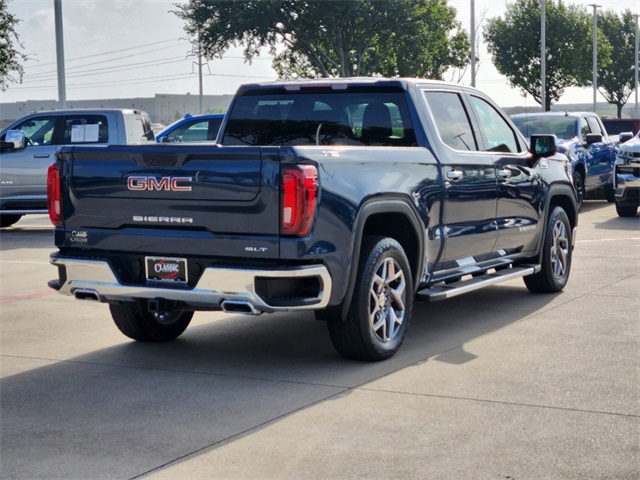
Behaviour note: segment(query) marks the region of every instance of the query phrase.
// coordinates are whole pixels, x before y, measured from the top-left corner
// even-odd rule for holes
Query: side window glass
[[[108,127],[107,118],[103,115],[70,115],[65,117],[63,144],[108,143]]]
[[[603,134],[602,130],[596,118],[592,117],[587,117],[587,121],[591,130],[591,133]]]
[[[581,141],[584,142],[586,141],[586,136],[587,134],[592,133],[590,127],[585,118],[581,118],[580,124],[581,134]]]
[[[520,151],[518,145],[517,138],[515,133],[507,122],[493,106],[480,97],[471,96],[471,101],[477,115],[480,128],[483,132],[487,143],[486,151],[491,151],[511,153],[515,153]]]
[[[467,112],[458,93],[446,92],[425,91],[424,94],[432,113],[440,137],[445,144],[452,148],[457,150],[478,151],[477,143],[473,133]]]
[[[13,129],[23,131],[27,139],[27,145],[49,145],[53,144],[53,136],[55,124],[58,117],[52,116],[48,117],[38,117],[32,118],[21,123]]]

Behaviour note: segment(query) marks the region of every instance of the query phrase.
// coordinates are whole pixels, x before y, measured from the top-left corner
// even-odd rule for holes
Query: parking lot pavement
[[[46,217],[26,218],[0,233],[0,343],[1,353],[0,412],[0,476],[4,479],[134,479],[286,478],[547,479],[640,479],[640,299],[640,217],[619,219],[612,204],[588,200],[582,209],[571,277],[565,291],[556,295],[533,295],[517,280],[440,303],[417,304],[406,344],[392,360],[374,364],[345,361],[334,352],[324,325],[309,314],[248,317],[217,313],[197,313],[191,326],[177,341],[158,345],[137,344],[123,337],[111,322],[106,305],[82,302],[50,293],[45,282],[56,275],[47,258],[53,243]]]

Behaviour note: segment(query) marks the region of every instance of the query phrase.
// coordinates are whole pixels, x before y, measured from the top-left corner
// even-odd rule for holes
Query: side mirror
[[[619,134],[619,142],[620,144],[624,143],[634,137],[632,132],[624,132]]]
[[[25,133],[21,130],[8,130],[6,134],[5,139],[3,143],[3,148],[11,148],[15,150],[24,149],[26,146],[26,137]]]
[[[597,133],[590,133],[586,135],[586,141],[587,145],[590,145],[594,143],[601,143],[603,140],[602,135]]]
[[[536,158],[547,157],[555,155],[557,152],[557,148],[556,144],[557,138],[555,135],[548,135],[532,135],[530,141],[530,151],[534,156]]]
[[[160,138],[160,143],[171,143],[171,140],[169,136],[165,136]]]

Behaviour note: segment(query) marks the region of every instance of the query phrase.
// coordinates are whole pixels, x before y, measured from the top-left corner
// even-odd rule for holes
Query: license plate
[[[187,283],[187,260],[182,258],[154,257],[146,257],[146,267],[147,279],[153,281],[174,282]]]

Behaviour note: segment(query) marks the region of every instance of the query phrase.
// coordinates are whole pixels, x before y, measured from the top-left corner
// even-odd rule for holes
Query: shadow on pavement
[[[455,349],[476,338],[497,331],[540,311],[559,296],[530,294],[524,287],[499,286],[469,294],[459,299],[432,304],[416,303],[413,322],[403,348],[393,359],[379,363],[362,363],[343,359],[333,350],[324,323],[314,320],[312,314],[299,315],[283,314],[254,317],[233,316],[195,325],[176,341],[164,344],[147,344],[128,342],[44,366],[42,360],[33,359],[35,368],[3,379],[0,391],[2,456],[0,468],[4,478],[131,478],[162,467],[217,445],[254,432],[265,425],[320,402],[346,394],[352,389],[411,365],[438,359],[455,365],[473,361],[475,357]],[[82,338],[67,337],[58,341],[83,342]]]

